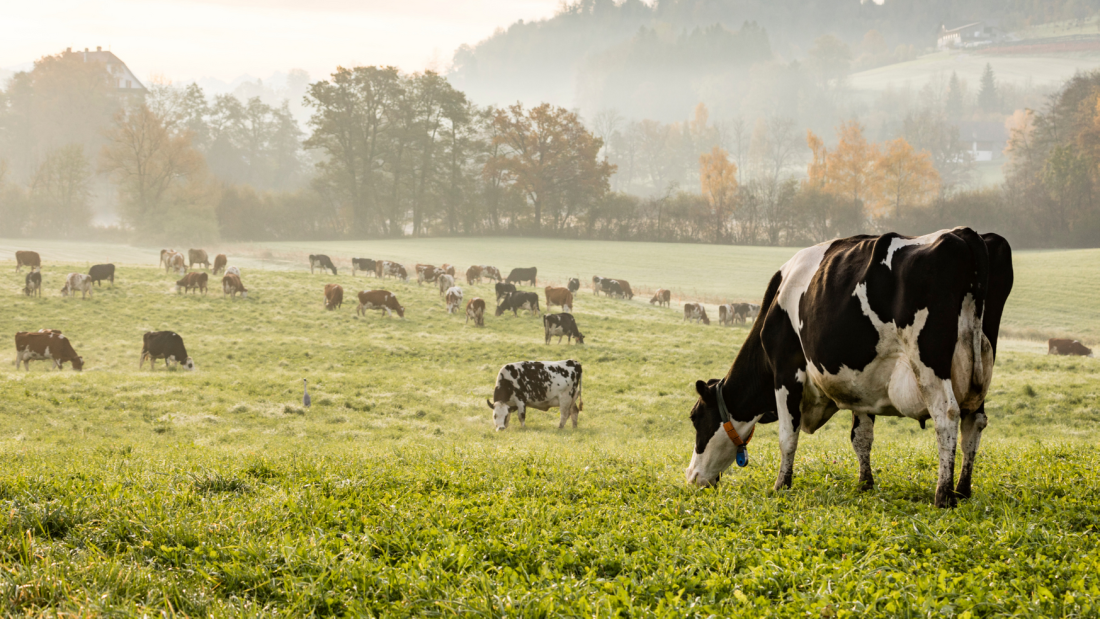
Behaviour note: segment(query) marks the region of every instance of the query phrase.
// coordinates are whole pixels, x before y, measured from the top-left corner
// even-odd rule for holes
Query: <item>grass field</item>
[[[123,266],[116,281],[87,300],[59,298],[60,276],[89,262],[156,263],[155,252],[121,247],[35,243],[46,261],[44,298],[22,298],[11,261],[0,261],[0,334],[49,327],[63,329],[86,360],[85,372],[52,372],[40,361],[25,373],[0,364],[0,614],[370,615],[587,616],[1094,616],[1100,614],[1098,436],[1100,379],[1093,359],[1048,358],[1027,342],[1008,343],[998,361],[973,497],[951,512],[931,507],[935,470],[934,433],[911,422],[880,420],[874,458],[878,489],[858,494],[846,414],[800,443],[793,490],[771,492],[778,460],[775,426],[762,427],[750,450],[752,465],[729,474],[716,492],[691,489],[682,480],[691,449],[691,381],[724,375],[746,331],[682,324],[680,311],[579,293],[574,313],[586,338],[585,346],[545,345],[538,317],[488,317],[482,330],[445,313],[436,288],[385,281],[406,307],[406,320],[354,316],[354,290],[383,286],[374,278],[303,274],[299,255],[323,249],[343,265],[351,254],[416,262],[495,263],[501,268],[536,265],[548,280],[603,271],[645,287],[679,283],[682,293],[751,298],[791,250],[483,240],[238,247],[248,300],[174,294],[173,278],[151,267]],[[1098,252],[1019,252],[1009,315],[1019,329],[1073,328],[1100,334],[1088,301],[1095,300]],[[584,408],[578,429],[556,430],[557,411],[530,413],[527,428],[495,433],[485,401],[500,365],[519,359],[566,359],[585,364]],[[198,371],[137,370],[142,332],[169,328],[183,334]],[[343,284],[348,302],[334,313],[322,310],[321,289],[329,281]],[[313,407],[301,408],[301,378],[310,378]],[[463,288],[494,305],[489,285]]]

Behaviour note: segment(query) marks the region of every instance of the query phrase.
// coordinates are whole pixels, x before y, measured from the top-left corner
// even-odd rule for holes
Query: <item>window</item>
[[[130,80],[126,80],[126,88],[128,89],[132,88],[132,81]]]

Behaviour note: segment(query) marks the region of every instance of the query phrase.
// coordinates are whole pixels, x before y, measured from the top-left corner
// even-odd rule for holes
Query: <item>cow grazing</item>
[[[518,315],[518,310],[522,309],[529,310],[531,314],[536,315],[540,313],[538,293],[521,291],[511,293],[497,306],[495,315],[499,317],[507,310],[512,310],[514,315]]]
[[[602,278],[600,282],[601,289],[607,297],[616,297],[621,298],[625,297],[625,293],[621,286],[619,281],[614,279]]]
[[[41,297],[41,273],[37,268],[33,268],[25,277],[25,287],[23,291],[26,296],[36,296]]]
[[[312,275],[316,267],[323,271],[327,269],[331,271],[334,276],[337,275],[337,270],[328,255],[309,255],[310,269]]]
[[[404,307],[399,304],[395,295],[388,291],[384,290],[372,290],[370,291],[362,291],[358,294],[359,304],[357,308],[357,316],[361,315],[365,316],[367,310],[376,309],[382,310],[383,315],[392,316],[395,311],[400,318],[404,318]]]
[[[82,299],[92,295],[92,281],[90,276],[86,274],[76,273],[70,273],[67,277],[65,285],[61,290],[62,296],[74,296],[79,291],[82,295]]]
[[[1094,352],[1077,340],[1054,338],[1048,340],[1048,355],[1068,355],[1092,357]]]
[[[575,337],[578,344],[584,344],[584,336],[580,332],[573,316],[569,313],[562,313],[558,314],[545,314],[543,317],[545,336],[545,343],[549,344],[552,337],[557,335],[559,345],[563,336],[568,337],[567,341],[571,343]]]
[[[425,282],[431,283],[437,281],[440,276],[444,274],[444,270],[431,265],[418,265],[416,266],[418,286]]]
[[[407,282],[408,278],[407,272],[404,266],[397,263],[386,261],[379,262],[382,266],[380,270],[376,268],[376,271],[380,271],[380,277],[384,278],[388,276]]]
[[[15,345],[17,353],[14,364],[18,368],[19,364],[23,362],[25,370],[29,371],[29,361],[36,361],[41,360],[52,361],[54,367],[61,371],[65,362],[70,362],[73,370],[81,371],[83,367],[83,358],[77,355],[70,342],[60,331],[47,329],[43,329],[37,332],[19,332],[15,334]]]
[[[239,292],[242,298],[242,299],[247,298],[247,290],[244,286],[238,274],[228,273],[222,278],[223,292],[223,296],[228,295],[235,298]]]
[[[176,282],[177,294],[182,291],[187,292],[201,291],[205,295],[207,291],[208,279],[208,274],[204,272],[200,272],[192,271]]]
[[[182,338],[177,333],[168,331],[158,331],[156,332],[146,332],[143,336],[143,346],[139,362],[139,370],[143,367],[144,361],[149,360],[151,370],[155,370],[154,361],[164,358],[166,369],[171,362],[192,372],[195,368],[194,360],[188,354]]]
[[[724,304],[718,306],[719,326],[731,326],[734,322],[735,311],[734,304]]]
[[[546,306],[548,311],[552,305],[557,305],[562,307],[562,311],[567,313],[570,312],[573,306],[573,294],[566,288],[548,286],[544,289],[546,301]]]
[[[41,261],[40,256],[37,252],[29,251],[15,251],[16,263],[16,272],[21,272],[21,268],[24,266],[30,267],[33,271],[34,268],[41,268]]]
[[[166,266],[168,256],[175,253],[175,251],[171,249],[162,249],[160,252],[160,259],[158,265],[161,266]]]
[[[536,286],[537,267],[531,267],[529,268],[514,268],[506,279],[505,283],[520,284],[529,281],[532,286]]]
[[[208,255],[206,251],[202,249],[189,249],[188,254],[188,267],[193,270],[195,264],[199,264],[203,265],[203,268],[209,269],[210,265]]]
[[[498,305],[501,301],[501,300],[512,293],[516,292],[516,288],[513,284],[505,283],[495,283],[495,292]]]
[[[604,278],[595,275],[592,277],[593,287],[593,291],[596,296],[599,296],[599,293],[603,291],[603,282]]]
[[[456,312],[457,308],[461,306],[463,298],[463,292],[461,288],[452,286],[446,291],[445,298],[446,307],[449,314]]]
[[[483,299],[475,297],[468,302],[466,306],[466,325],[472,317],[476,326],[480,327],[484,326],[484,316],[486,305]]]
[[[455,285],[454,277],[447,274],[441,274],[438,278],[438,283],[441,297],[445,297],[446,291]]]
[[[934,505],[945,508],[970,495],[973,464],[987,419],[983,402],[991,382],[1001,316],[1013,282],[1011,248],[1002,237],[958,227],[910,239],[894,233],[833,240],[798,252],[773,276],[764,297],[760,314],[724,379],[695,382],[699,399],[690,413],[697,439],[687,474],[687,482],[705,486],[716,483],[719,476],[736,458],[741,466],[747,463],[746,445],[757,423],[779,422],[780,463],[775,488],[790,487],[800,430],[813,434],[840,409],[853,411],[851,439],[859,464],[859,485],[866,490],[874,486],[870,456],[876,415],[907,417],[922,422],[930,418],[935,422],[939,463]],[[956,447],[961,447],[963,462],[957,486],[953,489]]]
[[[341,286],[337,284],[326,284],[324,291],[324,305],[327,310],[333,310],[342,306],[343,290]]]
[[[671,303],[671,294],[670,290],[664,289],[658,289],[649,303],[665,307],[670,307]]]
[[[480,266],[473,265],[468,268],[466,272],[467,285],[472,285],[476,283],[480,284],[482,277],[482,270]]]
[[[181,276],[187,272],[187,267],[183,254],[176,252],[168,254],[165,258],[165,263],[166,273],[174,271]]]
[[[574,360],[550,362],[528,361],[506,364],[498,373],[492,401],[486,401],[493,413],[494,425],[498,431],[506,429],[512,412],[517,412],[522,427],[524,427],[527,407],[545,411],[554,406],[559,407],[561,414],[559,429],[564,428],[566,420],[571,418],[573,427],[577,426],[579,412],[583,410],[582,393],[582,365]]]
[[[450,264],[445,263],[441,265],[441,270],[445,273],[453,277],[457,276],[456,275],[456,270],[454,266]]]
[[[632,299],[634,295],[631,287],[628,281],[621,279],[617,279],[619,280],[615,280],[618,284],[620,288],[622,296],[628,300]]]
[[[496,267],[487,265],[480,265],[481,271],[483,277],[499,283],[503,281],[500,271]]]
[[[375,273],[376,265],[376,261],[368,258],[352,258],[353,278],[357,271],[369,272],[370,273]]]
[[[572,293],[577,293],[580,287],[580,282],[578,278],[570,278],[567,285],[567,289]]]
[[[699,322],[699,321],[708,326],[710,322],[704,307],[700,304],[696,303],[684,303],[684,321]]]
[[[102,280],[109,280],[113,286],[114,281],[115,267],[113,264],[103,264],[90,267],[88,274],[93,283],[100,285]]]
[[[220,271],[224,271],[227,265],[227,256],[224,254],[217,254],[214,260],[214,266],[212,272],[213,275],[217,275]]]
[[[235,266],[230,266],[226,268],[224,275],[231,275],[229,274],[235,275],[240,279],[241,275],[239,268]]]

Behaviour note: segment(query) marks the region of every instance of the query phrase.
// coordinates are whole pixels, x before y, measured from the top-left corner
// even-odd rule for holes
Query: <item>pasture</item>
[[[759,428],[745,469],[728,472],[717,490],[690,489],[683,481],[694,435],[686,416],[695,399],[691,381],[724,375],[747,330],[684,324],[678,303],[667,309],[590,294],[591,274],[627,278],[637,289],[671,288],[684,299],[758,300],[770,275],[794,250],[530,240],[436,240],[275,244],[237,248],[228,261],[241,267],[249,299],[225,300],[216,284],[208,295],[178,295],[150,249],[34,242],[44,261],[44,298],[25,298],[9,252],[0,254],[0,333],[9,341],[0,374],[0,610],[2,614],[368,615],[587,616],[1094,616],[1100,612],[1098,440],[1100,376],[1094,359],[1046,357],[1043,343],[1007,340],[997,362],[972,499],[949,511],[931,507],[936,461],[933,429],[894,419],[879,419],[873,459],[878,488],[866,494],[855,491],[858,466],[848,441],[849,415],[841,413],[816,434],[801,438],[792,490],[772,492],[778,461],[775,425]],[[583,280],[573,313],[586,337],[585,346],[545,345],[539,317],[494,317],[491,284],[462,288],[487,300],[486,327],[463,326],[464,315],[446,315],[436,286],[350,275],[350,255],[419,262],[540,267],[540,286],[576,275]],[[1018,252],[1004,331],[1020,336],[1068,333],[1096,343],[1100,251]],[[578,429],[557,430],[558,410],[529,412],[526,428],[495,432],[485,403],[500,365],[522,359],[567,359],[584,364],[584,406]],[[85,360],[85,372],[54,372],[38,361],[26,373],[12,368],[11,334],[46,327],[64,330]],[[143,331],[171,329],[183,335],[198,371],[136,369]],[[116,255],[116,285],[99,287],[89,300],[60,298],[61,277]],[[406,308],[406,319],[355,316],[355,291],[390,289]],[[334,257],[340,274],[309,274],[303,256],[321,251]],[[321,289],[332,281],[346,289],[343,308],[325,312]],[[313,407],[301,407],[301,378],[309,378]]]

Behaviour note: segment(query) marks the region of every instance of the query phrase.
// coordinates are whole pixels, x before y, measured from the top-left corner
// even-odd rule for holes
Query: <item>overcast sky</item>
[[[392,64],[409,71],[423,69],[436,59],[446,65],[459,45],[478,41],[519,19],[531,20],[553,15],[560,0],[96,0],[1,0],[0,5],[0,68],[20,65],[66,48],[111,48],[142,80],[159,73],[176,82],[209,76],[228,81],[243,74],[264,78],[276,71],[303,68],[315,79],[326,76],[338,65]]]

